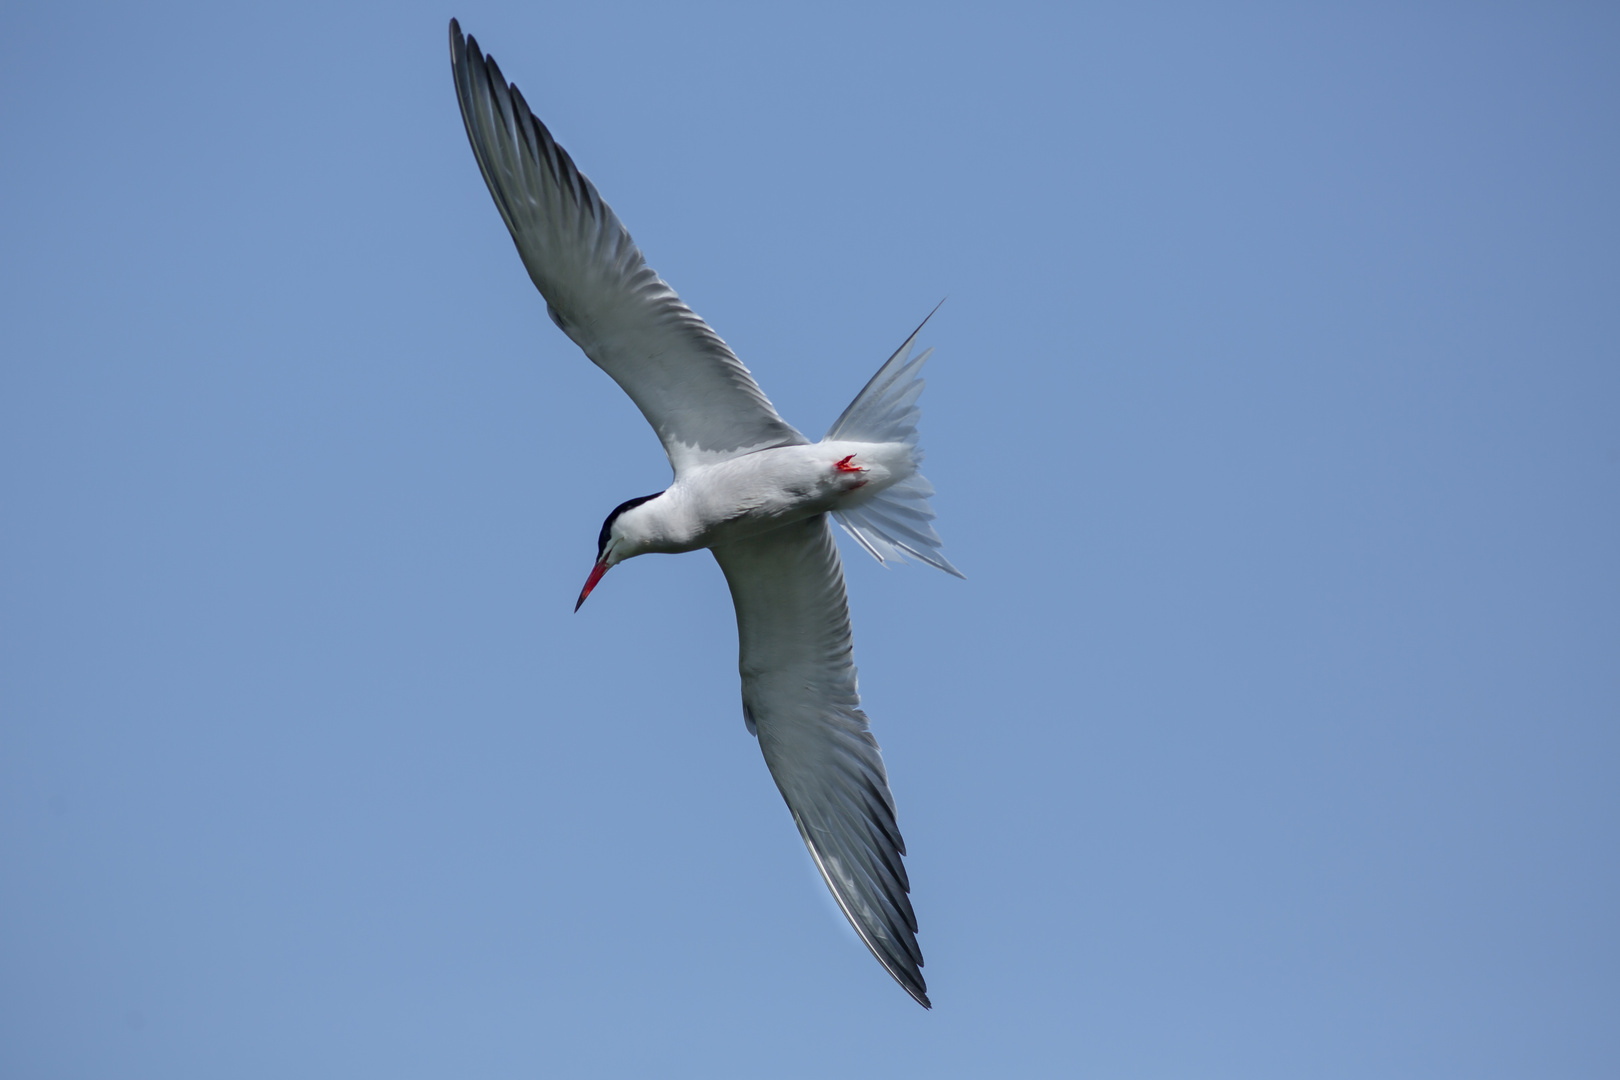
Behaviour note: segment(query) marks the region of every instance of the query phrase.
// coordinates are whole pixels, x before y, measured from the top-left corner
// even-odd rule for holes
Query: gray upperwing
[[[729,583],[737,613],[743,702],[768,766],[827,885],[862,940],[896,980],[921,1004],[930,1008],[903,859],[904,848],[880,750],[861,711],[842,567],[827,515],[820,515],[746,540],[712,549]]]
[[[649,266],[617,216],[527,106],[521,94],[452,19],[450,37],[454,81],[468,137],[482,173],[530,276],[546,301],[551,317],[632,399],[659,436],[676,471],[767,447],[804,444],[809,440],[780,418],[742,362]]]

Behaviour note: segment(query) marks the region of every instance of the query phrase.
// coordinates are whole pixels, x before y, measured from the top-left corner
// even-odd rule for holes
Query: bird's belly
[[[899,444],[823,443],[766,450],[691,471],[677,482],[690,515],[693,528],[691,548],[710,547],[746,538],[816,515],[838,509],[844,502],[868,497],[915,472],[908,448]]]

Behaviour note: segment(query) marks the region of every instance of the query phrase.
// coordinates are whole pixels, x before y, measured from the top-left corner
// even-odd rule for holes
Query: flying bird
[[[575,605],[576,612],[610,568],[636,555],[711,549],[730,587],[737,615],[743,714],[818,870],[858,935],[897,982],[926,1009],[929,1004],[894,803],[880,751],[860,707],[842,565],[829,521],[832,517],[879,562],[911,558],[962,577],[943,555],[928,500],[934,489],[920,474],[916,426],[922,367],[932,350],[911,355],[919,329],[888,359],[818,443],[783,420],[730,347],[651,269],[620,220],[499,69],[451,20],[450,41],[454,81],[469,141],[493,199],[553,322],[630,396],[662,441],[675,475],[667,490],[620,503],[602,523],[593,567]]]

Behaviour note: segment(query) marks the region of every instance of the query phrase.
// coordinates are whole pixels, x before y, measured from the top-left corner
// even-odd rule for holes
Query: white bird
[[[632,398],[661,439],[675,473],[668,490],[618,505],[601,526],[596,560],[575,611],[611,566],[639,554],[711,549],[728,581],[737,614],[744,717],[819,871],[858,935],[900,985],[929,1008],[900,831],[882,757],[859,702],[843,571],[828,519],[830,514],[877,560],[913,558],[960,577],[941,552],[927,500],[934,490],[918,471],[917,418],[921,368],[932,350],[911,356],[917,331],[888,360],[817,444],[780,417],[735,353],[655,273],[614,213],[496,66],[451,20],[452,71],[467,133],[482,175],[553,321]]]

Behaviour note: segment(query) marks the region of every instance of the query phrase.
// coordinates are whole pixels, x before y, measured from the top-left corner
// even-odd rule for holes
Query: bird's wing
[[[880,751],[860,708],[842,566],[826,514],[713,550],[730,586],[738,620],[743,703],[748,726],[758,737],[766,762],[826,883],[858,934],[888,971],[920,1003],[929,1008],[903,856],[905,850]]]
[[[482,55],[474,38],[464,38],[454,19],[450,27],[453,76],[468,137],[485,180],[522,259],[557,325],[624,389],[656,431],[676,471],[769,447],[805,444],[808,440],[778,415],[742,362],[649,266],[617,216],[527,106],[517,87],[506,82],[493,59]]]

